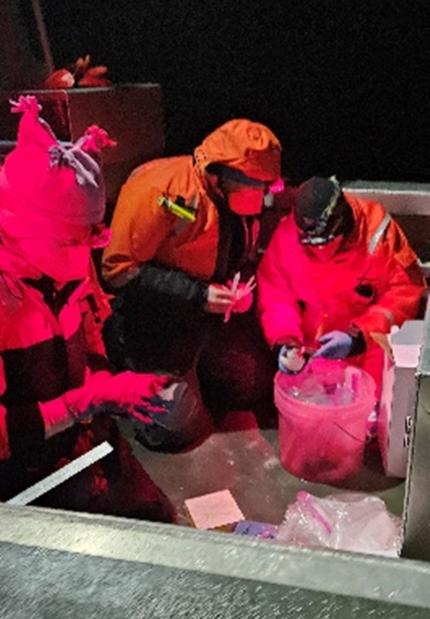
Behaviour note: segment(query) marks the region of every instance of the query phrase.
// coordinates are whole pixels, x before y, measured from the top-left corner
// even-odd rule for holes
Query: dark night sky
[[[297,180],[316,173],[325,174],[337,173],[340,178],[430,181],[429,139],[430,3],[426,0],[261,0],[92,0],[42,0],[57,67],[68,63],[88,51],[96,62],[108,64],[113,82],[156,81],[161,83],[165,92],[168,153],[189,152],[208,131],[229,118],[244,116],[267,123],[279,136],[285,147],[285,173]]]

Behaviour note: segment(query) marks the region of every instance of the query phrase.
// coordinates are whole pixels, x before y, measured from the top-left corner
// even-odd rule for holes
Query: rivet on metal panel
[[[409,415],[405,417],[405,430],[406,434],[409,434],[412,430],[413,424],[413,420],[412,416],[409,416]]]

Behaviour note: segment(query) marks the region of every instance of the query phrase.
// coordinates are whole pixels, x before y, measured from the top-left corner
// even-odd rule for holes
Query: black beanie
[[[299,227],[306,227],[301,225],[303,218],[308,218],[317,221],[321,219],[327,221],[332,213],[338,202],[341,192],[340,185],[335,177],[325,178],[315,176],[302,183],[296,190],[294,198],[294,203],[295,219]]]

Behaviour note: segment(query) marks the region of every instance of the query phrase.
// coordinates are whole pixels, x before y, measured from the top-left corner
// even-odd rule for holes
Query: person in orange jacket
[[[375,381],[378,395],[380,391],[383,365],[383,351],[376,341],[380,335],[389,333],[392,326],[416,317],[425,286],[415,255],[400,228],[380,204],[363,200],[343,192],[336,178],[313,177],[298,187],[292,197],[292,212],[281,221],[272,238],[258,271],[258,302],[260,319],[267,342],[279,351],[279,370],[289,372],[288,356],[291,349],[304,347],[316,357],[339,359],[349,358],[351,362],[368,371]]]
[[[265,125],[245,119],[235,119],[226,123],[207,136],[191,155],[161,159],[147,163],[135,170],[122,188],[112,221],[112,239],[103,256],[103,277],[117,293],[114,309],[116,322],[123,334],[124,351],[114,350],[119,337],[113,321],[106,337],[111,344],[111,355],[120,361],[125,358],[129,366],[151,370],[162,368],[184,374],[198,361],[198,373],[202,382],[212,382],[212,395],[218,395],[226,404],[244,406],[257,398],[264,381],[260,361],[267,354],[262,338],[243,329],[239,333],[223,323],[223,315],[242,311],[250,306],[251,294],[245,303],[238,303],[237,296],[227,284],[243,266],[255,247],[258,225],[265,193],[280,174],[280,142]],[[214,353],[215,347],[230,359],[228,370],[222,370],[223,361]],[[236,349],[226,335],[235,339]],[[236,355],[233,362],[227,350]],[[230,322],[237,326],[237,315]]]

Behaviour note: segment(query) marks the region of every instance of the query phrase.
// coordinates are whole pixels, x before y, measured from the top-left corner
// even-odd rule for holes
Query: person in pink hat
[[[164,414],[163,399],[169,378],[127,371],[113,376],[109,369],[101,335],[102,326],[110,312],[108,300],[97,283],[91,261],[91,249],[107,244],[110,235],[103,225],[105,197],[100,155],[102,149],[113,144],[106,132],[94,125],[74,144],[66,145],[59,143],[49,126],[39,117],[40,107],[34,97],[27,96],[12,104],[12,112],[21,114],[16,147],[7,157],[0,171],[0,500],[5,501],[106,439],[114,448],[112,453],[40,499],[38,504],[67,509],[169,521],[173,520],[173,510],[134,457],[127,443],[120,436],[111,414],[130,417],[138,424],[149,423],[151,414]]]

